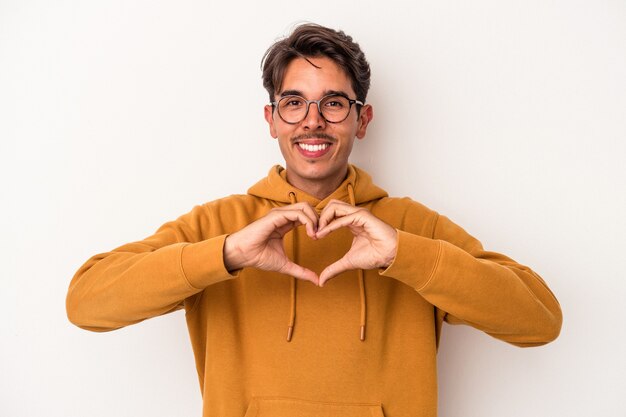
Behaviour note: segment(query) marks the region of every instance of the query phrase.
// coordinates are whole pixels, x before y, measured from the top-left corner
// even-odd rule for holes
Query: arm
[[[233,277],[224,267],[222,251],[225,235],[203,239],[202,232],[203,227],[210,217],[205,206],[199,206],[186,215],[161,227],[155,234],[142,241],[126,244],[112,251],[93,256],[77,271],[70,284],[66,301],[67,314],[71,322],[84,329],[95,331],[114,330],[146,319],[173,311],[182,307],[183,300],[199,292],[207,286]]]
[[[315,212],[306,202],[271,210],[261,218],[249,224],[246,216],[232,207],[227,206],[228,215],[236,217],[224,221],[234,228],[246,226],[237,231],[229,230],[222,225],[221,216],[211,214],[207,206],[197,207],[190,213],[161,227],[154,235],[142,241],[128,244],[107,253],[97,255],[88,260],[77,272],[70,284],[66,304],[69,320],[81,328],[96,331],[113,330],[181,308],[184,300],[211,285],[235,277],[228,271],[237,271],[244,267],[253,267],[287,274],[318,284],[317,275],[313,272],[295,264],[286,257],[283,248],[283,236],[298,225],[305,225],[309,235],[314,238],[317,219]]]
[[[543,280],[530,269],[501,254],[485,251],[480,242],[444,216],[438,216],[431,239],[401,231],[398,235],[398,253],[392,264],[382,274],[399,280],[412,287],[433,305],[446,312],[445,320],[452,324],[463,323],[468,324],[497,338],[519,346],[534,346],[547,343],[555,339],[560,331],[562,320],[561,310],[558,302]],[[417,261],[415,254],[421,254]]]
[[[430,237],[394,229],[365,209],[333,201],[321,214],[318,234],[320,238],[341,227],[348,227],[355,236],[350,251],[338,261],[324,270],[320,276],[320,285],[345,270],[381,268],[381,275],[396,279],[412,287],[429,302],[446,313],[445,317],[448,322],[469,324],[497,338],[519,346],[532,346],[544,344],[556,338],[560,332],[562,317],[559,303],[541,278],[530,269],[501,254],[485,251],[480,243],[461,228],[443,216],[437,216]],[[410,231],[412,221],[424,217],[424,210],[403,216]]]

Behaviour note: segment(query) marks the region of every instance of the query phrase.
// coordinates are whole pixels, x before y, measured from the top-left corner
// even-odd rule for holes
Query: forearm
[[[175,310],[181,307],[184,300],[212,284],[232,277],[223,266],[222,249],[225,236],[219,236],[196,243],[174,243],[155,248],[143,242],[131,243],[110,252],[94,256],[81,267],[72,280],[67,297],[67,313],[70,320],[78,326],[89,330],[100,331],[112,330]]]
[[[447,313],[447,321],[454,323],[467,323],[495,337],[520,346],[530,346],[546,343],[557,337],[560,330],[562,318],[558,302],[541,278],[529,269],[500,254],[484,251],[473,243],[471,253],[444,240],[427,238],[400,231],[398,241],[398,254],[393,264],[381,274],[395,278],[411,286],[432,304]]]

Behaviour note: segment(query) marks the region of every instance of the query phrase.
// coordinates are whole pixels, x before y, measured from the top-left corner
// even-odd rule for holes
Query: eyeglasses
[[[276,107],[279,115],[282,120],[289,124],[296,124],[302,121],[307,117],[309,110],[311,104],[316,104],[319,112],[325,120],[330,123],[339,123],[346,120],[351,110],[352,105],[355,104],[363,106],[365,104],[358,100],[353,100],[341,95],[331,94],[324,97],[318,100],[307,100],[300,96],[295,95],[291,95],[283,97],[277,102],[271,102],[270,104]]]

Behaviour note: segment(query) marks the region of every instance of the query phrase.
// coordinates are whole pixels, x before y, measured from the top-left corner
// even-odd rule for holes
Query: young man
[[[484,250],[479,242],[454,223],[410,199],[389,198],[364,171],[347,163],[355,138],[362,139],[373,116],[372,106],[365,104],[369,83],[370,68],[358,45],[342,32],[311,24],[299,26],[289,37],[274,44],[264,56],[263,78],[271,103],[264,108],[271,135],[277,139],[287,168],[276,166],[245,195],[233,196],[205,204],[159,229],[154,236],[93,257],[76,273],[68,292],[67,307],[70,320],[80,327],[97,331],[112,330],[184,307],[204,400],[203,416],[426,416],[436,416],[436,355],[442,322],[466,323],[497,338],[519,346],[537,346],[557,338],[561,324],[560,306],[542,279],[531,270],[502,255]]]

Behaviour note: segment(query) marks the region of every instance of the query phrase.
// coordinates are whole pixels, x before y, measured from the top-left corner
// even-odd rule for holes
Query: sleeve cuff
[[[192,286],[198,289],[203,289],[210,285],[226,280],[235,278],[237,274],[233,275],[225,269],[223,257],[223,247],[227,235],[222,235],[196,243],[186,245],[183,249],[181,255],[181,266],[185,277]]]
[[[424,288],[430,281],[434,275],[438,265],[442,250],[442,246],[440,241],[427,238],[399,230],[397,230],[398,236],[398,244],[397,253],[395,258],[389,267],[381,271],[380,275],[396,279],[408,285],[418,291]]]

